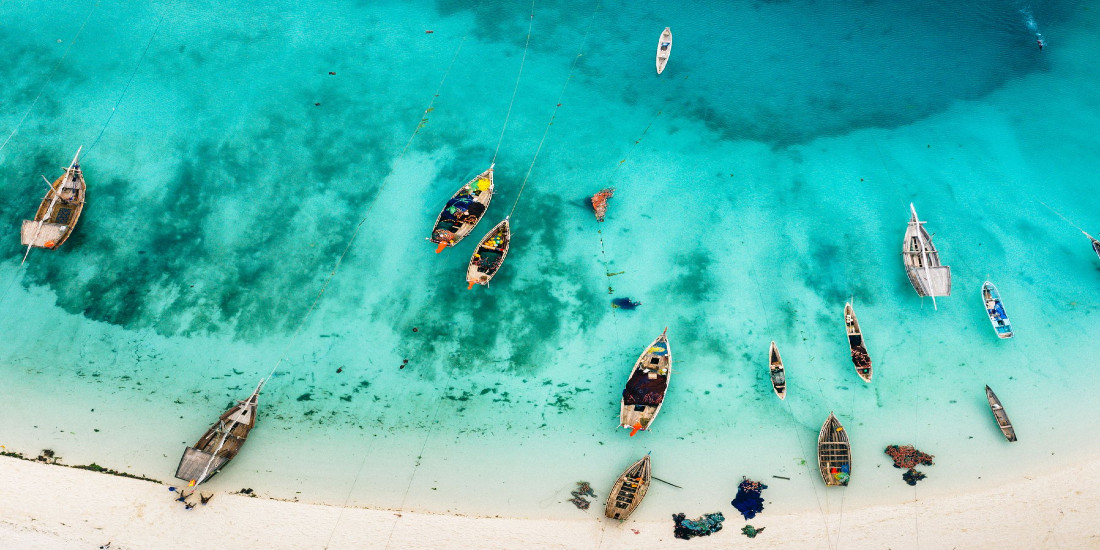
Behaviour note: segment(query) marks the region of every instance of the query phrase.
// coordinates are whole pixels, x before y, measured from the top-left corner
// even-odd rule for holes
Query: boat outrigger
[[[949,296],[951,289],[951,280],[950,267],[942,265],[937,250],[932,242],[932,238],[924,227],[924,222],[919,220],[913,204],[910,203],[911,217],[904,237],[903,248],[903,260],[909,280],[919,296],[932,298],[934,308],[936,308],[935,296]]]
[[[620,425],[631,430],[630,436],[634,436],[639,430],[649,430],[660,410],[667,391],[671,373],[671,352],[666,328],[642,353],[636,362],[623,392],[620,407]]]
[[[21,237],[22,245],[28,247],[22,261],[25,262],[32,248],[56,249],[62,245],[71,235],[81,215],[85,202],[86,183],[78,161],[82,148],[80,147],[66,171],[51,184],[43,175],[49,189],[41,202],[33,220],[24,220],[21,229]]]
[[[251,396],[225,412],[218,420],[198,441],[194,447],[187,447],[179,463],[175,477],[188,482],[192,486],[200,484],[212,477],[231,460],[237,455],[255,424],[258,397],[265,380],[261,380]]]
[[[486,212],[494,193],[493,172],[495,163],[486,170],[462,186],[450,199],[437,217],[431,236],[427,239],[438,244],[436,254],[450,246],[455,246],[474,229]]]

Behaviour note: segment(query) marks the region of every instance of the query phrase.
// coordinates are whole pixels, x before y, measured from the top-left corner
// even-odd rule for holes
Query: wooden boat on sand
[[[666,393],[671,375],[671,352],[666,328],[642,353],[634,366],[622,395],[621,403],[620,426],[633,430],[629,435],[633,436],[640,430],[648,430],[659,413]]]
[[[447,247],[456,245],[475,228],[486,212],[494,193],[493,171],[495,163],[486,170],[462,186],[451,198],[437,217],[431,236],[427,239],[438,244],[436,254]]]
[[[851,357],[857,374],[866,382],[870,382],[872,377],[872,361],[867,351],[860,327],[851,303],[846,303],[844,312],[845,314],[845,323],[848,341],[850,348]]]
[[[670,55],[672,43],[672,34],[669,27],[666,27],[663,31],[659,39],[656,57],[656,64],[657,74],[661,74],[663,71],[668,61]]]
[[[1007,441],[1012,442],[1018,441],[1013,427],[999,399],[988,385],[985,387],[987,400],[997,423]]]
[[[769,358],[769,373],[772,386],[776,394],[781,400],[785,399],[786,390],[785,371],[778,349],[774,341],[770,343]]]
[[[833,413],[830,414],[820,430],[818,442],[818,455],[819,469],[826,486],[847,486],[851,472],[851,458],[850,445],[847,434],[843,427]]]
[[[991,282],[985,281],[982,287],[982,296],[986,311],[989,318],[998,337],[1002,339],[1012,338],[1013,334],[1009,319],[1005,311],[997,289]]]
[[[494,277],[507,255],[510,245],[510,231],[509,218],[505,219],[489,231],[479,243],[469,262],[467,274],[468,289],[472,288],[474,284],[478,284],[488,286],[489,281]]]
[[[188,482],[192,486],[200,484],[212,477],[231,460],[237,455],[255,424],[258,396],[264,383],[262,379],[251,396],[225,412],[218,420],[199,440],[194,447],[187,447],[179,463],[175,477]]]
[[[624,471],[616,481],[609,493],[605,508],[605,516],[612,519],[626,520],[639,505],[644,498],[651,482],[651,471],[650,456],[647,454]]]
[[[81,215],[85,202],[86,185],[79,161],[81,147],[64,173],[51,184],[46,180],[49,189],[41,202],[33,220],[24,220],[21,229],[21,237],[22,245],[28,247],[23,259],[24,263],[32,248],[56,249],[62,245],[71,235]]]
[[[911,216],[904,238],[903,247],[903,260],[907,274],[913,287],[919,295],[932,297],[934,308],[936,307],[935,296],[949,296],[951,289],[951,280],[950,267],[941,265],[940,259],[931,237],[924,227],[925,222],[919,221],[914,205],[910,204]]]

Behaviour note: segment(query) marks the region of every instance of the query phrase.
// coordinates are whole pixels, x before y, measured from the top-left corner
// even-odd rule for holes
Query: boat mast
[[[60,199],[60,190],[52,185],[44,175],[42,177],[50,188],[54,196],[44,216],[40,219],[23,259],[21,265],[25,262],[40,232],[45,220],[49,218],[58,199]],[[71,177],[73,169],[77,164],[82,147],[80,146],[73,160],[67,169],[65,177]],[[63,179],[60,187],[64,187],[64,181]]]
[[[921,225],[912,202],[910,206],[912,214],[912,223],[917,223],[917,229],[916,233],[920,244],[922,263],[926,277],[925,284],[927,285],[928,295],[932,298],[934,310],[938,309],[936,304],[934,290],[931,279],[930,271],[928,267],[928,260],[926,244],[921,233]]]

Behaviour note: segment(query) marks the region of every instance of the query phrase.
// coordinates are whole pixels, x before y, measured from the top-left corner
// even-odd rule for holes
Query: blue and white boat
[[[982,287],[982,296],[986,311],[998,337],[1002,339],[1011,338],[1013,335],[1009,319],[1005,311],[997,289],[991,282],[985,281]]]

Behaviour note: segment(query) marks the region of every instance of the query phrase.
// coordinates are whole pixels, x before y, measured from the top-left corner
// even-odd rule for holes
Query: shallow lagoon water
[[[601,497],[622,468],[652,450],[655,474],[685,488],[654,485],[639,517],[726,511],[742,475],[765,480],[768,511],[818,510],[835,526],[845,508],[993,485],[1072,462],[1098,450],[1079,436],[1093,417],[1086,397],[1098,381],[1092,362],[1100,264],[1083,236],[1040,204],[1042,200],[1096,234],[1097,113],[1092,91],[1098,17],[1079,2],[1030,5],[1049,45],[1041,54],[1016,4],[908,6],[898,2],[842,8],[815,2],[687,5],[670,18],[643,7],[610,3],[535,4],[529,52],[523,61],[531,6],[511,3],[171,4],[138,10],[118,4],[0,4],[1,37],[14,53],[0,61],[2,137],[18,129],[0,152],[0,216],[14,229],[42,196],[37,174],[52,175],[83,144],[90,202],[76,235],[59,252],[34,251],[24,267],[15,235],[0,245],[1,376],[0,445],[30,454],[48,446],[70,463],[89,462],[169,481],[184,445],[193,443],[222,410],[278,366],[260,399],[260,419],[243,453],[209,484],[224,491],[253,486],[265,495],[342,504],[520,517],[591,518],[564,502],[577,479],[589,480]],[[631,438],[616,427],[619,392],[640,349],[667,326],[676,363],[672,386],[654,430]],[[498,196],[473,237],[437,256],[424,238],[447,196],[495,158]],[[911,290],[898,257],[911,201],[954,273],[954,292],[934,309]],[[829,410],[836,412],[852,438],[855,469],[848,489],[825,491],[813,463],[814,439]],[[465,290],[463,268],[479,236],[513,209],[511,255],[490,287]],[[876,366],[873,384],[858,380],[847,357],[841,311],[853,298]],[[882,448],[908,442],[937,457],[916,489],[904,485]],[[980,306],[979,287],[987,277],[1000,289],[1018,337],[998,342]],[[788,367],[789,399],[779,402],[766,383],[766,353],[775,339]],[[983,399],[985,383],[998,392],[1018,430],[1019,443],[1004,443]],[[666,73],[653,75],[654,40],[668,24],[676,44]],[[598,225],[584,199],[607,185],[616,187],[606,222]],[[642,301],[635,312],[611,308],[612,297]],[[345,249],[338,271],[310,310]]]

